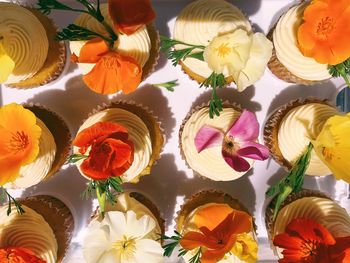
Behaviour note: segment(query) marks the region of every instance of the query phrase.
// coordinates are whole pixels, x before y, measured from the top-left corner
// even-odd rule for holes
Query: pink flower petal
[[[222,154],[225,161],[231,168],[238,172],[245,172],[249,170],[250,168],[250,164],[243,158],[237,155],[232,155],[226,152],[227,151],[222,151]]]
[[[244,110],[240,116],[235,122],[232,126],[227,133],[227,135],[231,136],[238,139],[242,141],[255,141],[257,138],[259,134],[259,124],[255,115],[255,114],[247,110]]]
[[[243,157],[252,159],[257,160],[266,160],[269,156],[269,151],[267,147],[263,145],[253,142],[245,142],[240,145],[241,148],[237,151],[237,154]]]
[[[198,152],[199,153],[204,150],[208,148],[217,146],[221,146],[223,141],[224,135],[221,131],[217,129],[207,125],[204,125],[198,132],[196,135],[195,140],[194,138],[196,148]]]

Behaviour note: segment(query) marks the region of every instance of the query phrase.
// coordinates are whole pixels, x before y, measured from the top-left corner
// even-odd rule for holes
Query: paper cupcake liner
[[[99,106],[91,112],[88,116],[88,118],[93,115],[104,110],[112,108],[116,108],[123,109],[132,113],[138,116],[144,123],[149,130],[152,143],[152,154],[148,166],[137,176],[132,180],[127,183],[137,183],[142,176],[147,175],[151,173],[152,166],[157,163],[160,158],[161,153],[165,144],[165,134],[160,122],[158,119],[149,108],[137,103],[133,101],[128,101],[120,100],[107,104],[103,104]],[[87,120],[85,119],[83,123]]]
[[[49,47],[47,57],[45,62],[41,69],[32,77],[27,79],[20,82],[7,85],[9,88],[26,89],[33,88],[45,85],[57,79],[62,73],[64,69],[67,55],[66,52],[66,47],[64,41],[54,41],[57,31],[57,27],[52,20],[38,11],[33,8],[25,7],[30,11],[36,16],[44,27],[45,28],[49,43]]]
[[[53,197],[44,195],[39,195],[37,196],[29,197],[19,200],[23,205],[27,206],[35,211],[42,216],[52,229],[55,235],[58,244],[57,261],[58,263],[62,262],[68,250],[69,245],[72,238],[73,233],[74,229],[74,219],[68,207],[64,203],[57,199]]]
[[[211,189],[213,190],[204,190],[197,193],[193,195],[185,201],[183,205],[181,205],[180,209],[177,213],[176,222],[176,228],[179,233],[182,233],[184,223],[187,217],[196,209],[201,206],[211,203],[225,204],[229,205],[233,209],[245,212],[251,216],[253,220],[253,225],[256,232],[257,228],[254,222],[254,218],[248,210],[239,200],[224,192],[217,190]]]
[[[152,23],[147,25],[147,30],[151,41],[151,45],[150,56],[146,63],[143,67],[142,80],[145,80],[150,74],[154,72],[155,67],[157,64],[160,54],[159,52],[160,48],[160,40],[159,33],[154,24]]]
[[[304,189],[298,193],[294,193],[288,196],[285,201],[281,204],[281,206],[279,210],[280,211],[286,206],[297,200],[307,197],[317,197],[324,198],[332,200],[330,197],[323,193],[319,191],[306,189]],[[274,252],[276,256],[277,254],[276,248],[273,244],[273,233],[272,233],[274,226],[274,222],[273,218],[274,210],[275,209],[270,206],[274,207],[277,199],[277,197],[274,197],[269,204],[266,209],[265,214],[265,223],[271,248]]]
[[[192,169],[190,165],[187,161],[182,145],[182,133],[186,123],[191,118],[192,114],[204,108],[210,107],[209,106],[209,101],[208,103],[204,103],[193,108],[190,111],[186,116],[181,125],[179,131],[179,143],[178,147],[180,151],[180,155],[183,160],[184,160],[187,167],[192,170],[195,174],[200,176],[201,177],[199,178],[213,180],[203,175]],[[228,101],[224,101],[223,104],[223,108],[232,108],[237,111],[242,112],[242,106],[236,103],[231,103]]]
[[[55,159],[49,172],[44,180],[48,179],[57,172],[58,172],[63,165],[66,161],[70,153],[71,149],[71,135],[68,127],[64,120],[58,115],[47,108],[39,104],[25,104],[24,107],[29,110],[33,112],[37,118],[44,122],[44,123],[50,131],[54,138],[56,146],[56,150]]]
[[[275,110],[267,119],[264,129],[264,133],[263,137],[265,146],[269,147],[270,155],[274,160],[288,171],[292,168],[292,164],[287,160],[283,156],[280,150],[278,143],[278,132],[282,121],[289,111],[299,106],[311,103],[315,103],[324,104],[334,108],[327,100],[322,100],[310,97],[305,99],[299,99],[292,101],[285,105]]]

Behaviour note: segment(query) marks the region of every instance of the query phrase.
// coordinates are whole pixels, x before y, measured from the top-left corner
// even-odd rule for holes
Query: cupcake
[[[148,262],[157,263],[164,262],[163,256],[163,252],[159,238],[161,234],[164,234],[164,221],[160,216],[158,208],[149,200],[141,194],[134,192],[126,192],[116,196],[116,203],[113,205],[108,205],[106,209],[104,218],[95,214],[86,229],[87,233],[83,242],[83,252],[84,258],[86,263],[121,262],[132,262],[139,263]]]
[[[6,259],[13,259],[8,262],[44,262],[51,263],[62,262],[68,248],[72,235],[74,227],[74,222],[73,217],[69,209],[59,200],[50,196],[33,196],[21,200],[25,213],[20,215],[13,211],[7,217],[7,206],[0,207],[0,256],[1,262],[7,262]]]
[[[346,25],[350,23],[350,17],[346,11],[349,5],[349,1],[344,1],[336,4],[330,0],[323,1],[319,0],[304,1],[292,7],[280,17],[277,23],[270,31],[269,36],[272,41],[274,46],[273,55],[268,65],[269,68],[278,78],[287,82],[310,85],[330,79],[333,76],[342,76],[347,80],[346,74],[343,70],[345,65],[340,65],[349,59],[350,55],[350,49],[347,44],[349,40],[348,36],[349,30]]]
[[[41,86],[53,81],[58,78],[63,71],[66,59],[66,49],[63,41],[58,42],[54,40],[57,29],[52,20],[35,9],[27,7],[23,7],[17,4],[1,2],[0,5],[0,53],[1,57],[0,62],[1,67],[0,84],[5,84],[8,86],[22,89]]]
[[[0,186],[7,188],[27,188],[37,184],[49,178],[60,169],[65,162],[70,148],[70,133],[68,128],[64,121],[59,116],[47,109],[39,105],[28,104],[23,106],[13,103],[4,106],[0,108],[0,128],[2,139],[0,143],[5,151],[1,152],[0,165],[2,168],[0,172]]]
[[[248,172],[253,166],[255,160],[264,160],[268,158],[269,152],[266,147],[257,143],[259,132],[259,124],[254,113],[244,110],[242,111],[240,107],[234,104],[224,103],[222,113],[218,117],[211,119],[208,114],[209,110],[209,105],[204,105],[197,107],[189,113],[183,122],[179,134],[180,150],[183,158],[186,162],[188,166],[201,176],[208,178],[215,181],[231,181],[239,178]]]
[[[222,263],[237,262],[257,262],[258,245],[256,240],[254,223],[252,217],[244,206],[236,199],[225,193],[213,190],[202,191],[194,195],[182,206],[177,218],[177,230],[176,234],[179,238],[177,242],[181,247],[179,256],[183,256],[186,262],[218,262]],[[165,254],[170,244],[164,246],[166,249]],[[173,236],[171,239],[177,240]],[[192,260],[197,259],[197,261]]]
[[[323,262],[347,262],[345,259],[349,260],[349,253],[342,253],[350,247],[350,217],[344,208],[343,208],[321,192],[309,190],[305,190],[291,195],[283,202],[275,220],[273,220],[273,216],[274,212],[272,208],[267,208],[266,215],[266,223],[270,239],[276,247],[274,247],[279,257],[289,262],[307,262]],[[273,199],[272,203],[277,201]],[[339,257],[338,261],[335,260]]]
[[[122,183],[137,183],[142,175],[150,174],[152,166],[159,157],[164,141],[160,125],[155,117],[145,107],[132,103],[119,101],[97,108],[84,122],[80,128],[76,137],[73,142],[74,150],[71,160],[77,163],[77,166],[82,175],[89,179],[94,183],[104,180],[111,180],[119,185]],[[102,212],[104,205],[100,204]],[[114,190],[120,190],[120,188],[114,188]],[[111,187],[115,186],[112,182]]]
[[[153,71],[159,55],[159,37],[158,32],[152,22],[155,17],[155,13],[152,8],[150,0],[126,1],[121,0],[117,1],[110,1],[99,6],[103,22],[90,14],[82,13],[75,21],[73,26],[82,27],[93,32],[98,38],[88,40],[76,38],[69,42],[72,55],[72,60],[77,63],[83,75],[83,80],[89,88],[98,93],[107,94],[112,94],[122,90],[125,93],[129,93],[135,90],[144,79]]]

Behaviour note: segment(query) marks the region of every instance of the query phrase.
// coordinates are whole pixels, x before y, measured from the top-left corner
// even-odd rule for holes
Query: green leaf
[[[202,51],[203,52],[198,52],[189,54],[187,57],[190,57],[195,58],[199,60],[204,61],[204,52]]]
[[[90,180],[87,187],[81,195],[81,197],[82,199],[87,200],[93,196],[94,191],[96,188],[95,182],[94,180]]]
[[[47,15],[51,13],[52,10],[65,10],[74,11],[74,9],[55,0],[39,0],[37,9],[42,12],[42,13]]]
[[[200,247],[197,252],[189,261],[189,263],[200,263],[201,261],[202,252],[202,248]]]
[[[6,200],[6,196],[8,200],[8,204],[7,215],[8,216],[11,214],[12,210],[12,202],[15,206],[18,214],[22,215],[25,211],[20,203],[8,193],[6,189],[2,187],[0,187],[0,193],[1,197],[0,197],[2,202]]]
[[[69,164],[73,164],[81,160],[88,158],[88,156],[87,155],[77,154],[74,154],[70,155],[66,163]]]
[[[162,247],[164,250],[163,256],[170,257],[172,254],[174,250],[179,244],[180,240],[181,240],[182,236],[179,232],[175,231],[174,231],[175,233],[176,234],[170,237],[169,237],[165,235],[160,235],[160,238],[163,242],[164,240],[168,241],[172,241],[162,246]],[[181,252],[179,253],[183,253],[182,249]]]
[[[349,58],[343,62],[336,65],[329,65],[328,68],[330,75],[332,75],[334,77],[342,77],[345,81],[348,87],[350,87],[350,82],[348,77],[350,74],[350,58]]]
[[[179,85],[178,82],[177,78],[176,80],[169,81],[164,83],[155,84],[151,84],[152,86],[159,87],[163,87],[167,89],[168,91],[173,92],[174,92],[175,89],[173,88]]]

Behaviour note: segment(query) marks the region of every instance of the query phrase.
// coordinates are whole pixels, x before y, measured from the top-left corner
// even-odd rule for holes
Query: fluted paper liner
[[[241,204],[239,200],[235,198],[228,194],[218,190],[204,190],[195,194],[185,201],[185,202],[181,207],[179,212],[177,212],[176,224],[176,228],[179,233],[182,233],[185,220],[194,210],[204,205],[211,203],[225,204],[229,205],[233,209],[245,212],[252,217],[253,221],[254,230],[256,231],[256,227],[254,222],[254,218],[245,206]]]
[[[142,78],[142,80],[144,80],[154,71],[155,67],[157,64],[159,57],[160,42],[159,33],[155,27],[156,26],[152,23],[147,25],[147,30],[150,38],[151,44],[150,56],[146,63],[143,67]]]
[[[52,229],[55,235],[58,245],[57,259],[57,263],[61,263],[66,254],[73,234],[74,228],[74,219],[68,207],[61,201],[53,197],[44,195],[35,196],[29,197],[19,200],[22,204],[32,209],[36,212],[42,216]]]
[[[45,62],[41,69],[32,77],[22,81],[18,83],[14,83],[7,86],[12,88],[23,89],[33,88],[45,85],[57,79],[61,74],[65,66],[66,58],[66,49],[64,41],[55,41],[55,37],[57,33],[57,28],[52,20],[45,15],[41,14],[38,10],[33,9],[35,8],[25,7],[30,11],[36,16],[43,26],[45,28],[49,43],[49,47],[47,57]]]
[[[71,147],[71,135],[68,127],[64,120],[58,115],[45,107],[38,104],[25,104],[24,107],[34,113],[36,117],[43,121],[46,126],[50,131],[54,138],[56,146],[56,150],[55,159],[49,172],[45,178],[45,180],[49,178],[57,172],[60,171],[59,170],[66,161],[70,153]]]
[[[263,134],[265,146],[269,147],[270,156],[278,163],[288,171],[292,168],[292,164],[287,160],[283,156],[280,150],[278,142],[278,132],[283,118],[287,115],[289,111],[299,106],[305,105],[311,103],[316,103],[328,105],[331,107],[335,107],[325,100],[322,100],[309,97],[311,98],[293,100],[287,104],[280,107],[273,112],[268,118],[265,124],[264,131],[264,136]]]
[[[133,101],[116,101],[108,104],[103,104],[92,111],[92,112],[88,117],[93,115],[106,109],[116,108],[123,109],[132,113],[138,116],[144,123],[148,129],[151,138],[152,148],[152,154],[148,166],[137,176],[133,180],[127,183],[137,183],[141,176],[147,175],[151,173],[151,168],[157,161],[160,157],[165,141],[165,137],[163,129],[159,121],[148,108],[140,104],[137,104]]]

